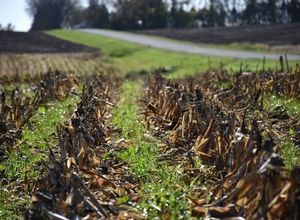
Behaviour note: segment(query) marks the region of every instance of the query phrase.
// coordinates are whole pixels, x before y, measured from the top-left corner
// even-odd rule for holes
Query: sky
[[[9,22],[10,23],[15,27],[14,30],[17,31],[27,31],[31,28],[32,18],[27,14],[26,10],[27,4],[26,5],[26,0],[0,0],[0,24],[3,26],[7,26]],[[88,0],[81,0],[82,4],[85,6]]]
[[[31,28],[32,18],[27,14],[26,10],[27,4],[26,5],[26,0],[0,0],[0,23],[2,26],[6,26],[10,23],[14,26],[14,30],[17,31],[27,31]],[[208,0],[194,0],[194,5],[204,5],[202,4]],[[83,6],[87,6],[88,0],[80,0],[80,1]]]

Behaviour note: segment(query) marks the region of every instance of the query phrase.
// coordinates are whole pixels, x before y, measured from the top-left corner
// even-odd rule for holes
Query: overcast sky
[[[6,26],[9,22],[10,23],[14,26],[16,31],[28,31],[30,28],[32,22],[32,18],[28,16],[28,15],[25,9],[26,9],[27,5],[26,4],[26,0],[0,0],[0,23],[2,26]],[[82,4],[85,5],[88,0],[81,0]]]

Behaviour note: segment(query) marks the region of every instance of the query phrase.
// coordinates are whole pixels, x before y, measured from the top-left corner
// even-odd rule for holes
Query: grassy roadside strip
[[[274,46],[270,46],[266,44],[260,43],[231,43],[229,44],[203,44],[203,46],[205,46],[213,48],[218,48],[234,50],[243,51],[248,51],[265,53],[270,54],[278,53],[285,54],[285,53],[292,54],[296,54],[296,55],[300,54],[299,50],[295,51],[288,51],[288,49],[283,47],[283,48],[278,47]]]
[[[78,97],[70,96],[62,101],[54,101],[47,104],[47,107],[43,106],[39,107],[37,112],[30,120],[30,125],[25,128],[22,134],[22,138],[17,145],[6,154],[7,156],[6,160],[0,164],[0,172],[3,173],[4,178],[1,179],[0,184],[0,219],[16,219],[22,214],[21,211],[30,204],[31,197],[30,193],[34,187],[34,183],[42,176],[46,168],[46,159],[49,153],[48,149],[58,144],[55,135],[56,127],[60,122],[65,120],[74,109],[77,98]]]
[[[201,72],[203,72],[211,68],[219,68],[222,62],[224,68],[231,69],[237,72],[241,67],[241,63],[243,63],[243,70],[252,71],[261,70],[263,67],[263,60],[253,59],[238,59],[222,57],[214,57],[169,51],[160,49],[155,49],[119,40],[109,38],[97,35],[67,30],[56,30],[45,32],[49,35],[76,43],[98,48],[108,57],[107,62],[117,67],[121,73],[125,74],[128,72],[137,72],[143,69],[148,71],[162,67],[168,69],[171,77],[176,78],[195,74]],[[265,69],[269,68],[273,69],[280,67],[279,62],[275,60],[266,60]],[[298,62],[290,60],[289,65],[292,67]]]
[[[177,219],[189,216],[191,215],[189,207],[188,196],[195,185],[199,185],[197,178],[189,183],[183,180],[185,176],[181,165],[173,166],[168,166],[167,161],[163,162],[158,162],[159,152],[158,154],[159,141],[154,140],[147,138],[147,132],[144,126],[142,116],[141,118],[139,107],[137,103],[141,92],[141,82],[131,81],[126,81],[123,87],[123,93],[118,109],[114,110],[113,121],[118,127],[122,129],[122,135],[130,144],[127,149],[121,151],[118,155],[121,159],[127,162],[133,175],[139,179],[140,185],[140,193],[142,200],[138,207],[147,217],[151,219],[155,217]]]
[[[285,97],[277,96],[273,95],[265,99],[264,104],[264,108],[269,112],[279,107],[283,107],[288,115],[292,118],[297,118],[295,119],[300,120],[300,104],[299,100],[295,98],[289,99]],[[300,151],[299,146],[295,146],[295,145],[292,139],[300,138],[299,137],[299,133],[300,131],[295,131],[295,129],[291,127],[289,131],[289,135],[290,137],[283,140],[281,140],[281,155],[283,158],[288,169],[291,169],[293,165],[300,165]],[[298,137],[295,136],[298,135]]]

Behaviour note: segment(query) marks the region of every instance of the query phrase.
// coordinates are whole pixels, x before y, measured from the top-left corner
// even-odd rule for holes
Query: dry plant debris
[[[114,132],[115,128],[111,123],[111,109],[115,105],[113,85],[111,81],[101,77],[93,76],[85,86],[79,103],[77,109],[71,118],[69,123],[62,124],[57,131],[59,139],[59,152],[54,152],[51,154],[53,165],[50,169],[48,177],[43,180],[39,186],[39,190],[33,197],[34,206],[32,218],[67,219],[76,217],[88,219],[108,218],[112,216],[122,215],[122,210],[127,210],[126,206],[118,205],[118,199],[126,196],[130,196],[130,200],[134,200],[137,184],[126,168],[121,160],[114,156],[106,158],[106,155],[116,147],[110,139],[112,133]],[[114,85],[118,81],[114,80]]]
[[[158,164],[163,163],[174,168],[180,166],[184,174],[184,181],[190,183],[197,177],[199,181],[199,188],[195,187],[188,197],[191,216],[186,217],[217,219],[300,219],[300,167],[286,168],[284,159],[280,155],[280,139],[291,139],[290,128],[295,129],[293,142],[299,143],[299,123],[297,117],[291,117],[281,105],[271,111],[265,109],[265,100],[274,95],[292,98],[300,98],[300,69],[298,65],[295,73],[283,72],[270,72],[254,73],[242,72],[234,75],[222,70],[208,72],[194,78],[174,81],[168,80],[158,73],[150,75],[141,96],[141,107],[145,126],[148,131],[143,138],[150,142],[157,142],[159,155],[156,159]],[[121,130],[112,123],[112,110],[118,107],[119,90],[123,79],[93,75],[82,77],[67,75],[58,71],[50,71],[42,76],[35,75],[32,79],[37,84],[29,89],[33,92],[30,96],[23,95],[21,88],[2,92],[0,115],[0,136],[1,150],[15,145],[22,134],[22,128],[36,111],[38,107],[54,100],[61,100],[71,94],[78,95],[72,88],[85,81],[77,108],[69,120],[57,126],[58,147],[50,149],[48,171],[33,187],[32,209],[25,213],[25,219],[142,219],[146,217],[139,206],[143,196],[139,193],[144,181],[130,173],[130,165],[117,156],[117,152],[124,150],[130,140],[120,139]],[[157,207],[161,212],[161,218],[170,219],[172,215]],[[16,77],[12,82],[18,82]],[[127,202],[120,202],[125,198]]]
[[[259,122],[252,110],[261,108],[262,95],[275,92],[293,97],[298,95],[299,73],[291,74],[265,74],[261,75],[248,73],[234,75],[213,72],[200,77],[199,81],[195,80],[188,80],[183,83],[175,83],[165,79],[157,73],[149,78],[144,100],[145,104],[145,117],[147,127],[153,131],[155,135],[163,139],[168,147],[160,150],[165,159],[172,159],[178,162],[189,161],[186,165],[187,171],[195,167],[195,158],[200,157],[207,165],[211,165],[214,169],[216,180],[207,188],[212,194],[208,202],[201,200],[206,197],[202,191],[192,201],[194,205],[192,215],[197,216],[216,218],[245,217],[247,219],[255,219],[262,218],[273,219],[300,218],[297,209],[299,205],[299,189],[300,185],[297,183],[300,167],[294,167],[290,173],[284,166],[284,161],[278,154],[278,149],[270,133],[262,130],[268,119]],[[231,88],[222,91],[210,82],[215,79],[216,83],[227,82],[231,84]]]
[[[62,99],[66,97],[71,91],[73,87],[77,84],[77,78],[73,75],[66,75],[61,72],[57,71],[50,71],[40,77],[42,79],[37,84],[28,89],[32,93],[30,97],[23,89],[17,87],[10,91],[4,90],[1,94],[0,122],[0,143],[2,147],[7,142],[11,143],[9,145],[15,144],[16,138],[20,137],[20,133],[23,127],[33,115],[39,106],[44,103],[44,104],[52,100]]]

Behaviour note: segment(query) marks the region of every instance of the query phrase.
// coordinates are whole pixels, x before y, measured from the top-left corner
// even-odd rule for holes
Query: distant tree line
[[[300,22],[300,0],[220,0],[207,0],[201,5],[197,5],[191,0],[113,0],[89,0],[87,7],[83,7],[79,4],[79,0],[27,0],[28,6],[28,11],[33,18],[33,22],[31,30],[45,30],[66,27],[71,27],[108,28],[126,30],[148,29],[190,27],[194,27],[203,26],[207,27],[212,26],[235,26],[248,24],[252,25],[263,24],[280,24]]]
[[[59,28],[63,27],[70,26],[79,21],[76,20],[79,12],[80,12],[80,5],[78,0],[27,0],[28,7],[27,10],[29,14],[33,17],[33,22],[30,30],[46,30]]]
[[[1,23],[0,26],[0,31],[8,31],[6,32],[14,31],[14,27],[15,28],[11,23],[9,23],[5,26],[4,27]]]

